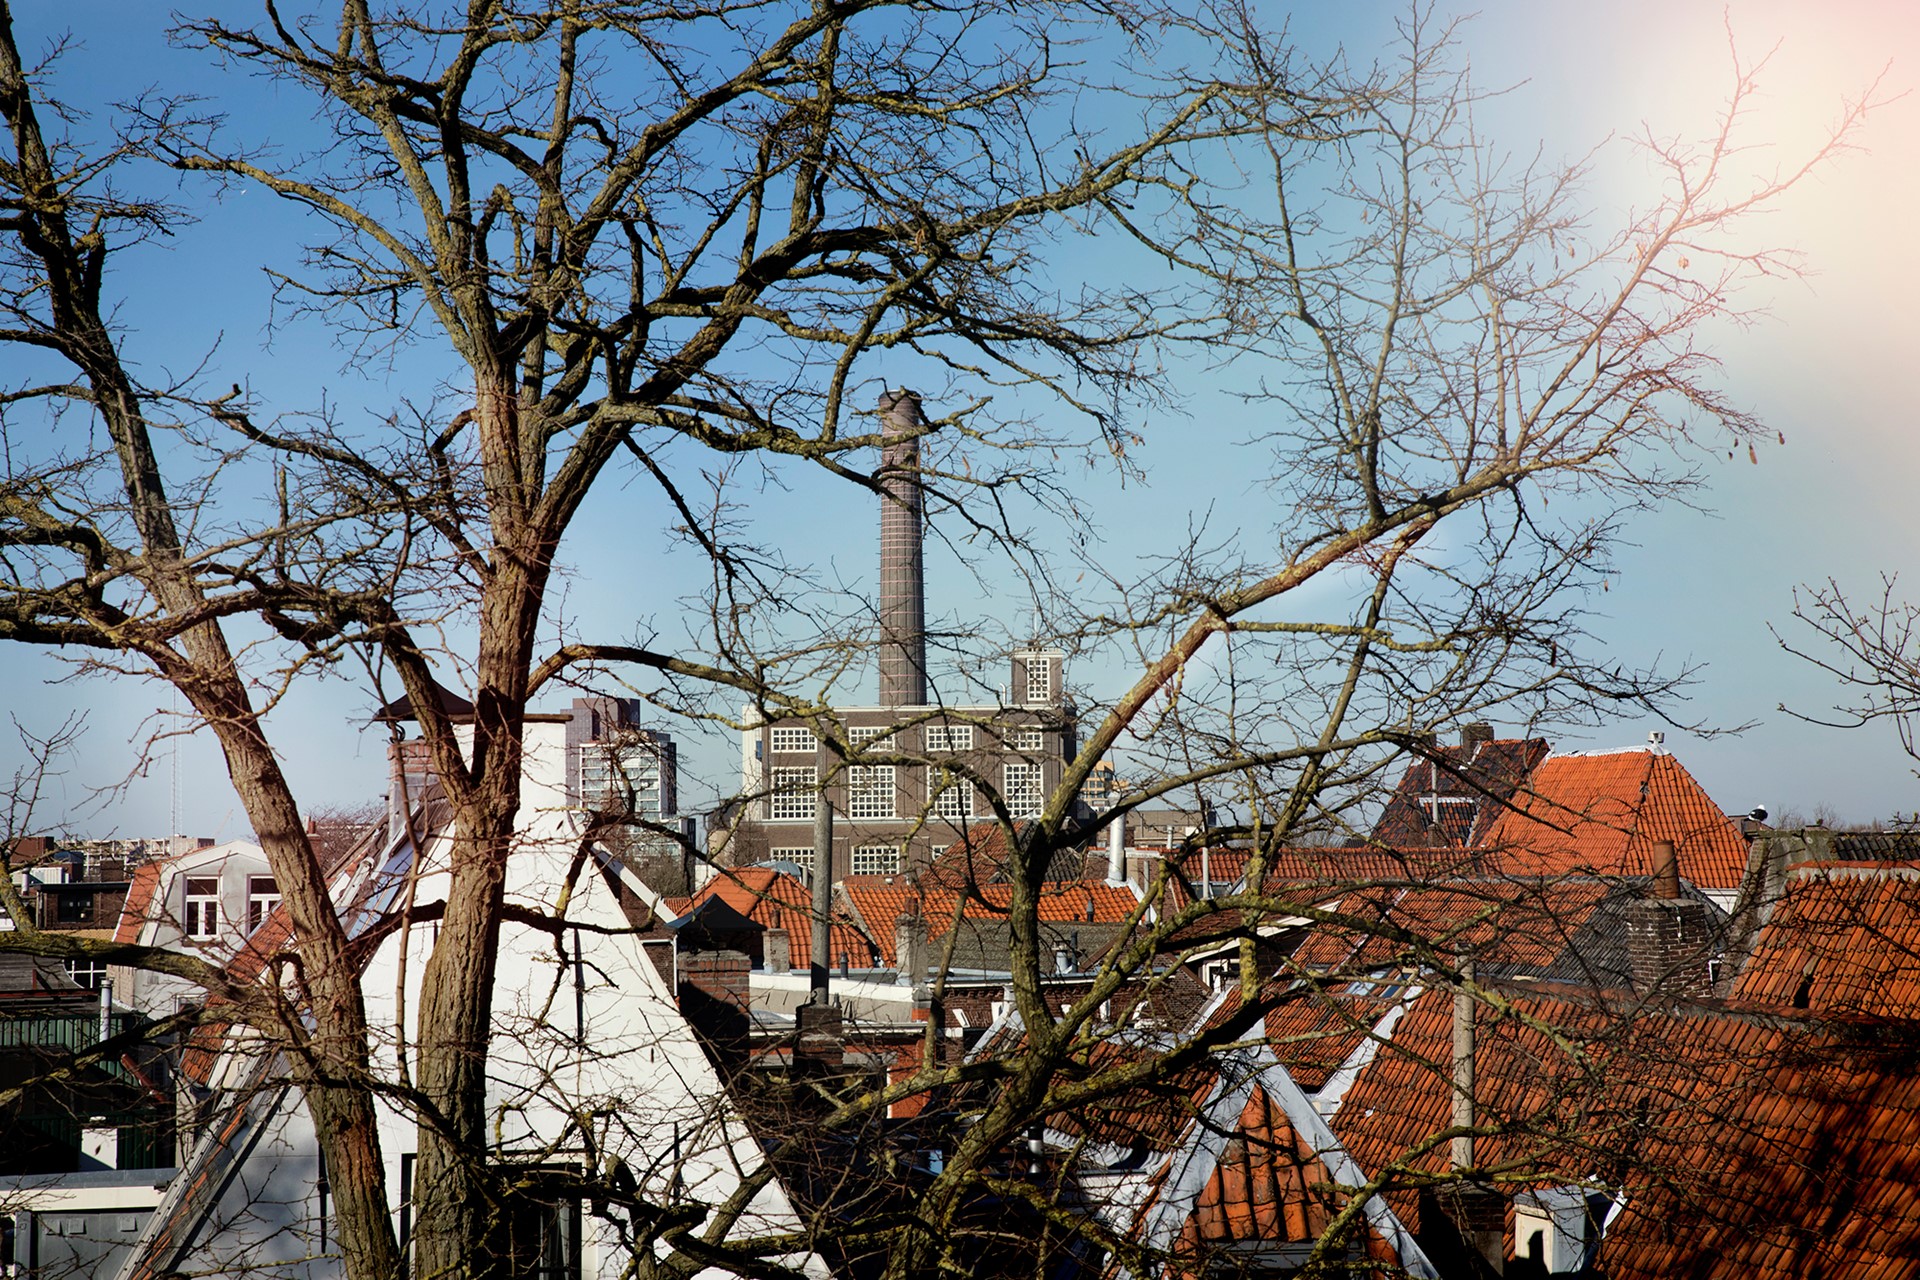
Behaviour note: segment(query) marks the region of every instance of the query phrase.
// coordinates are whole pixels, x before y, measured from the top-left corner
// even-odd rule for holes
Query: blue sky
[[[1852,154],[1794,193],[1768,222],[1768,240],[1804,250],[1809,275],[1773,289],[1765,323],[1715,334],[1727,385],[1787,438],[1784,445],[1709,463],[1708,512],[1668,509],[1637,519],[1608,590],[1593,601],[1595,632],[1624,659],[1704,662],[1688,716],[1723,725],[1757,722],[1746,734],[1699,742],[1670,732],[1668,744],[1728,809],[1827,803],[1857,819],[1920,807],[1920,788],[1889,729],[1842,732],[1805,725],[1775,708],[1821,711],[1837,697],[1829,679],[1778,649],[1768,625],[1788,628],[1794,584],[1834,578],[1859,592],[1875,589],[1880,572],[1901,573],[1920,598],[1920,511],[1908,497],[1920,460],[1906,372],[1920,346],[1920,255],[1909,225],[1920,211],[1911,156],[1920,153],[1920,102],[1907,95],[1877,111]],[[1645,199],[1646,168],[1621,141],[1647,123],[1663,134],[1704,132],[1730,79],[1727,24],[1748,59],[1774,49],[1748,135],[1790,155],[1887,63],[1890,94],[1920,85],[1920,23],[1900,4],[1741,3],[1729,17],[1714,3],[1499,2],[1480,4],[1461,36],[1480,86],[1512,89],[1480,111],[1480,127],[1518,153],[1573,158],[1598,145],[1590,201],[1603,219]],[[334,398],[351,414],[404,393],[421,403],[436,391],[426,362],[355,363],[308,328],[267,329],[266,286],[256,267],[285,228],[285,213],[259,195],[237,193],[199,209],[200,225],[129,263],[127,324],[147,368],[187,368],[216,337],[210,384],[245,380],[286,406]],[[1232,448],[1250,429],[1203,379],[1194,380],[1183,411],[1140,423],[1144,487],[1093,470],[1071,476],[1106,540],[1100,558],[1117,573],[1207,508],[1227,528],[1259,503]],[[47,730],[70,707],[89,712],[85,749],[56,784],[54,800],[81,830],[152,835],[171,824],[174,763],[167,749],[107,805],[89,804],[90,790],[125,778],[167,692],[156,685],[91,677],[54,683],[63,671],[45,658],[7,652],[0,698],[28,729]],[[635,564],[624,529],[632,503],[616,482],[584,514],[565,606],[584,631],[621,638],[651,625],[678,632],[677,597],[699,587],[698,564],[672,553]],[[365,726],[366,697],[337,683],[299,691],[274,713],[275,729],[304,800],[318,804],[363,798],[381,787],[384,733]],[[64,71],[70,95],[122,94],[145,79],[207,74],[189,55],[161,50],[140,18],[82,31]],[[821,577],[870,586],[876,550],[871,513],[803,478],[770,504],[773,535],[828,525],[840,531]],[[179,826],[197,834],[232,836],[244,829],[216,755],[201,736],[179,744]],[[1308,48],[1375,48],[1401,7],[1358,3],[1298,7],[1292,27]],[[928,549],[933,614],[984,615],[1017,632],[1023,608],[1015,598],[983,599],[951,549]],[[272,124],[275,140],[294,147],[316,127],[304,104],[262,85],[224,80],[207,88]],[[728,743],[688,743],[682,761],[724,785],[734,758]],[[1562,746],[1613,746],[1644,740],[1650,724],[1618,723]],[[19,5],[23,29],[74,20],[70,7]]]

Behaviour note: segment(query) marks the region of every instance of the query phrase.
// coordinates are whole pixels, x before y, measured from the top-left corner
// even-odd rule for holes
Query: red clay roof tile
[[[1672,755],[1642,749],[1602,753],[1549,756],[1488,832],[1486,849],[1501,871],[1518,875],[1554,875],[1577,871],[1609,876],[1650,875],[1653,843],[1668,839],[1676,845],[1682,877],[1706,889],[1737,888],[1745,868],[1746,845],[1738,829]]]

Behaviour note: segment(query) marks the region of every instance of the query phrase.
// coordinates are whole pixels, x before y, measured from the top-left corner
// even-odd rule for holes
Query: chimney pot
[[[1677,901],[1681,898],[1680,882],[1676,848],[1672,840],[1661,840],[1654,843],[1652,853],[1653,896],[1662,900]]]
[[[900,980],[911,986],[921,986],[927,982],[930,964],[928,924],[924,916],[917,914],[901,914],[896,920],[896,962]]]

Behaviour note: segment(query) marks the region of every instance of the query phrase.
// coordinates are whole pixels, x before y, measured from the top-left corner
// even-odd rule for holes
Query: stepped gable
[[[1805,863],[1790,869],[1783,896],[1760,931],[1753,952],[1734,983],[1731,1000],[1819,1012],[1908,1019],[1920,1017],[1920,869],[1907,864],[1852,862]]]
[[[1614,877],[1650,875],[1654,843],[1667,839],[1675,844],[1682,878],[1708,890],[1732,890],[1738,887],[1745,869],[1747,846],[1738,828],[1673,756],[1643,747],[1615,751],[1553,755],[1542,761],[1486,835],[1483,862],[1489,871],[1513,876],[1547,876],[1583,873]]]
[[[1372,838],[1377,844],[1405,848],[1465,848],[1481,842],[1512,796],[1550,751],[1545,739],[1483,739],[1429,749],[1406,770],[1377,821]]]

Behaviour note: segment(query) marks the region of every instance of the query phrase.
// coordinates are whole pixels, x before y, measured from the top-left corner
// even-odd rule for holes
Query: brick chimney
[[[918,394],[908,389],[884,392],[879,403],[883,436],[901,438],[884,445],[878,478],[882,487],[880,593],[880,706],[924,706],[927,701],[922,533],[923,529],[923,498],[918,478],[920,458],[917,434],[927,427]]]
[[[750,1026],[751,962],[746,953],[730,950],[682,953],[679,959],[679,998],[682,1012],[694,1030],[712,1047],[722,1051],[744,1047]]]
[[[770,974],[783,974],[791,971],[792,966],[790,937],[786,928],[768,928],[763,936],[764,970]]]
[[[809,1002],[796,1009],[796,1034],[794,1057],[796,1073],[813,1075],[837,1072],[844,1064],[845,1045],[843,1011],[839,1005],[821,1002]]]
[[[928,981],[930,964],[929,928],[924,916],[916,912],[899,915],[896,920],[895,938],[896,944],[896,963],[901,980],[911,986],[922,986]]]
[[[1682,896],[1676,850],[1672,841],[1657,841],[1652,852],[1653,875],[1648,896],[1630,903],[1628,914],[1628,955],[1633,988],[1643,994],[1657,993],[1681,997],[1705,996],[1710,988],[1708,959],[1712,945],[1705,902]]]
[[[396,840],[406,829],[406,814],[421,805],[433,773],[428,743],[422,738],[389,741],[388,745],[389,767],[389,789],[387,823],[387,841]]]

